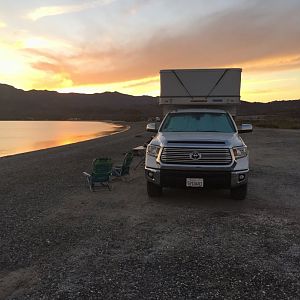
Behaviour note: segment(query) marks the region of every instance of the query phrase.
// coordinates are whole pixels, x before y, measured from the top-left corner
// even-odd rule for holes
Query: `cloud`
[[[292,55],[268,57],[261,59],[259,59],[252,61],[251,60],[247,62],[243,63],[243,67],[248,70],[251,71],[264,71],[268,70],[269,71],[298,69],[300,66],[300,55],[298,54],[292,54]]]
[[[110,4],[110,3],[114,1],[115,0],[95,0],[93,1],[92,1],[76,5],[72,5],[52,6],[46,6],[40,7],[34,10],[27,15],[27,18],[32,19],[30,20],[35,21],[41,18],[45,17],[58,15],[71,13],[78,12],[84,10],[93,8],[97,6]]]
[[[164,27],[150,35],[147,41],[142,44],[130,43],[120,46],[114,46],[103,51],[96,43],[87,47],[82,47],[81,51],[69,56],[64,55],[54,58],[50,52],[40,52],[38,59],[32,66],[46,72],[53,72],[57,69],[62,69],[68,74],[74,84],[98,84],[129,81],[147,77],[157,76],[160,69],[169,68],[240,67],[242,67],[249,71],[266,71],[292,69],[300,68],[300,13],[300,2],[290,0],[290,5],[266,0],[262,3],[258,1],[245,2],[241,5],[209,16],[205,19],[192,20],[188,25],[174,28]],[[44,64],[51,59],[51,64]]]
[[[143,8],[151,3],[151,0],[135,0],[130,7],[126,11],[128,15],[135,15]]]
[[[133,88],[150,84],[157,83],[158,85],[159,81],[159,76],[154,76],[156,77],[144,78],[140,80],[136,80],[132,83],[125,84],[121,87],[124,88]]]
[[[254,89],[250,91],[248,91],[248,94],[259,95],[265,94],[269,94],[273,92],[274,92],[274,88],[272,89]]]

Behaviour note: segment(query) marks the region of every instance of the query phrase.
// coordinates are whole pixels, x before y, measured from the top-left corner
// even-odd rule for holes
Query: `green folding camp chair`
[[[94,191],[95,185],[97,183],[99,183],[101,187],[102,186],[106,187],[110,190],[111,190],[110,181],[112,173],[112,162],[110,158],[97,158],[93,160],[92,165],[92,170],[91,174],[84,172],[83,173],[86,178],[89,187],[91,191]]]
[[[133,153],[131,152],[127,152],[124,157],[122,165],[117,166],[119,165],[113,167],[112,171],[112,175],[118,177],[124,176],[129,174],[130,166],[132,162],[133,158]]]

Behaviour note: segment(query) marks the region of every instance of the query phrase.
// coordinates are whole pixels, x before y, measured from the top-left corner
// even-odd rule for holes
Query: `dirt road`
[[[223,299],[298,299],[300,294],[300,130],[288,130],[257,129],[244,137],[250,149],[252,166],[247,200],[238,202],[230,199],[228,191],[204,191],[166,190],[162,198],[153,200],[147,197],[142,166],[133,172],[127,181],[113,181],[113,191],[101,190],[91,193],[85,186],[81,172],[87,170],[93,157],[110,155],[115,162],[121,160],[123,152],[143,143],[148,136],[143,129],[145,124],[133,124],[131,130],[116,135],[78,144],[0,159],[0,299]]]

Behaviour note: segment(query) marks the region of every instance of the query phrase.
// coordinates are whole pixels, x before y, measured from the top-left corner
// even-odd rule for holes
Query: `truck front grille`
[[[232,163],[232,157],[230,151],[230,149],[226,148],[207,148],[201,147],[189,148],[183,147],[185,148],[171,147],[164,147],[160,158],[162,163],[173,164],[198,165],[228,165]]]

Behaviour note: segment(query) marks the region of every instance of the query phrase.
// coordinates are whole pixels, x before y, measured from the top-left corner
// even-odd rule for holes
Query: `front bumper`
[[[165,187],[186,187],[186,178],[203,178],[204,183],[204,187],[211,188],[231,188],[243,185],[247,183],[248,179],[248,174],[249,170],[231,171],[221,171],[213,170],[209,171],[195,170],[185,170],[163,169],[154,169],[145,167],[145,174],[147,181],[151,182],[158,185]]]

